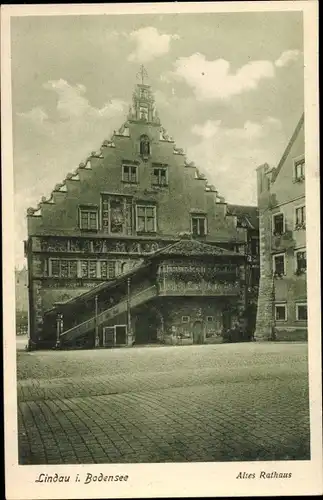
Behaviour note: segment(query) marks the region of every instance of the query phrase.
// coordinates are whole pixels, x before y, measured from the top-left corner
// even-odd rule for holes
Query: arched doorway
[[[158,333],[163,328],[161,315],[158,310],[153,307],[143,307],[136,313],[135,326],[135,345],[152,344],[161,342],[160,341]]]
[[[203,344],[204,342],[203,326],[203,322],[200,320],[196,321],[195,321],[193,325],[193,343],[196,344]]]

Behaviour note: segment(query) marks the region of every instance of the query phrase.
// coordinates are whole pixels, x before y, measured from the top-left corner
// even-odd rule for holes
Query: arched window
[[[150,155],[151,151],[150,141],[148,136],[147,135],[143,135],[140,139],[140,153],[143,157],[147,157]]]

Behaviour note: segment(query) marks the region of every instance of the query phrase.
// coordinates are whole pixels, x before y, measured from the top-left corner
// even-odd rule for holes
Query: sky
[[[26,237],[26,211],[28,207],[36,207],[42,196],[49,196],[55,185],[60,182],[94,151],[125,122],[140,65],[145,64],[162,124],[175,141],[177,147],[183,148],[189,161],[194,161],[228,203],[253,205],[257,203],[255,168],[265,162],[272,166],[277,164],[303,111],[303,37],[302,12],[285,12],[130,15],[103,15],[16,17],[11,19],[11,47],[13,147],[15,199],[16,267],[25,265],[22,242]]]

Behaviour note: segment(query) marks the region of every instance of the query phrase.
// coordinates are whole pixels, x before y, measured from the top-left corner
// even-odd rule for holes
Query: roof
[[[298,123],[290,140],[278,164],[276,169],[274,169],[272,176],[272,181],[273,183],[276,179],[282,167],[285,162],[292,147],[304,123],[304,113],[303,113]]]
[[[259,229],[259,217],[258,206],[231,205],[227,205],[227,214],[236,216],[240,224],[244,224],[247,227],[251,229]]]
[[[196,240],[190,239],[182,239],[177,242],[165,247],[151,255],[148,259],[152,259],[161,256],[193,256],[197,257],[208,256],[229,256],[234,257],[241,256],[241,254],[221,248],[221,247],[208,244]]]

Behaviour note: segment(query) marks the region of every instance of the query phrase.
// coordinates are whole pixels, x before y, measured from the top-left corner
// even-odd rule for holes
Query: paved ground
[[[116,349],[112,350],[25,352],[18,350],[19,450],[21,464],[71,463],[150,462],[309,459],[309,429],[307,363],[307,344],[250,343],[228,345]]]

